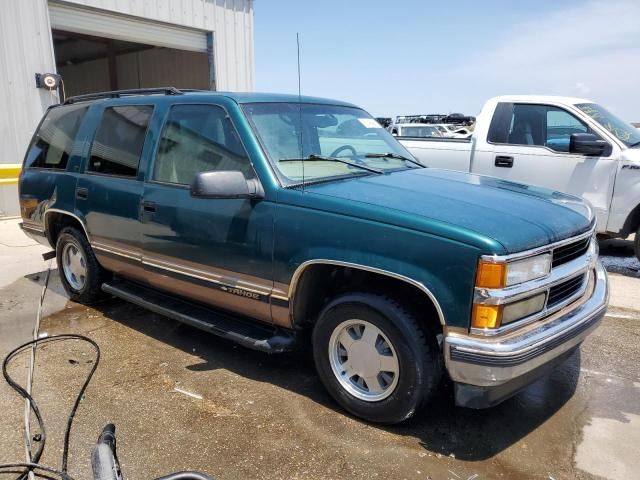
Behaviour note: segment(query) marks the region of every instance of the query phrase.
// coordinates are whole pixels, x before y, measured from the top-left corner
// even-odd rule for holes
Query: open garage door
[[[206,32],[199,30],[151,21],[100,10],[50,3],[49,9],[51,28],[55,30],[60,30],[95,36],[176,49],[207,53],[207,43]]]
[[[214,89],[212,48],[207,49],[207,44],[213,40],[205,31],[152,21],[100,10],[50,3],[49,8],[57,71],[62,75],[67,96],[110,90],[167,86],[174,86],[179,88]]]

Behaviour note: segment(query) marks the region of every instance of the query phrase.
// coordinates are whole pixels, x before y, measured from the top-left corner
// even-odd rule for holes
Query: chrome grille
[[[563,302],[571,297],[579,291],[583,285],[587,274],[583,274],[560,283],[550,288],[547,303],[547,308],[551,308]]]
[[[587,252],[592,237],[588,237],[583,239],[558,247],[553,250],[552,268],[562,265],[583,255]]]
[[[594,237],[593,230],[575,237],[566,239],[552,244],[521,252],[499,256],[495,255],[485,255],[481,257],[484,261],[501,262],[510,262],[547,253],[552,255],[552,268],[547,276],[499,289],[475,288],[473,303],[491,305],[510,305],[543,293],[547,296],[544,308],[536,313],[509,322],[495,329],[471,327],[471,333],[486,336],[500,335],[507,332],[546,318],[571,304],[585,293],[597,260],[597,251],[591,249],[591,243]]]

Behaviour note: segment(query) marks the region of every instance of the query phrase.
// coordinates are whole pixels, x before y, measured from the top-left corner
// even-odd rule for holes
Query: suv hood
[[[592,227],[593,217],[590,207],[579,198],[542,188],[506,181],[491,177],[439,169],[425,168],[374,176],[361,177],[344,181],[305,186],[305,192],[333,198],[335,207],[341,206],[341,213],[354,214],[348,207],[356,202],[363,207],[371,219],[445,236],[456,240],[473,243],[484,249],[495,249],[497,241],[502,247],[504,252],[493,251],[484,253],[513,253],[541,246],[586,232]],[[363,215],[362,209],[358,208],[357,216]]]

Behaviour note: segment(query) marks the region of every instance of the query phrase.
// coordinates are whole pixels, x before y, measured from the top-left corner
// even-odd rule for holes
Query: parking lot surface
[[[348,478],[445,479],[534,478],[538,479],[593,478],[627,479],[636,477],[640,467],[637,447],[640,443],[640,311],[613,306],[601,326],[567,362],[517,396],[492,409],[477,411],[453,407],[450,388],[444,383],[441,397],[416,418],[396,427],[378,427],[349,416],[326,394],[306,354],[272,356],[254,352],[115,299],[90,308],[66,301],[55,270],[45,300],[45,315],[40,330],[50,335],[69,332],[85,334],[101,345],[101,363],[77,414],[71,441],[70,473],[77,478],[90,478],[90,450],[101,428],[109,421],[117,425],[119,455],[126,479],[153,478],[172,471],[188,469],[202,470],[218,479],[305,479]],[[37,353],[34,393],[45,418],[49,440],[43,462],[58,467],[67,412],[93,360],[91,349],[74,342],[50,344]],[[17,277],[0,289],[0,355],[30,336],[44,275],[42,271]],[[24,458],[22,419],[23,403],[5,383],[0,386],[0,463]],[[16,378],[25,377],[29,355],[23,355],[11,369]],[[639,292],[640,281],[632,271],[617,275]]]

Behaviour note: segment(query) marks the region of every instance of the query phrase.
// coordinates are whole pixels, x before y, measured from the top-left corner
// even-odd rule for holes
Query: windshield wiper
[[[640,146],[640,141],[638,142],[636,142],[630,145],[629,148],[634,148],[638,146]]]
[[[392,158],[406,161],[417,165],[422,168],[427,168],[419,162],[415,160],[405,156],[398,154],[390,152],[385,153],[368,153],[364,156],[367,158]]]
[[[382,170],[371,167],[353,162],[337,157],[332,157],[312,154],[307,157],[303,158],[292,158],[280,159],[279,162],[306,161],[330,161],[342,163],[347,165],[365,170],[373,173],[380,174],[384,173]]]

